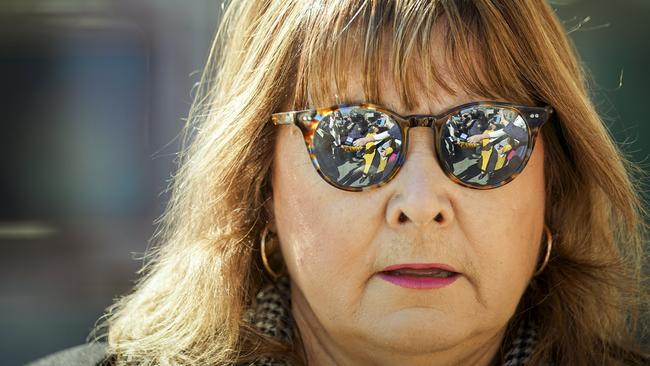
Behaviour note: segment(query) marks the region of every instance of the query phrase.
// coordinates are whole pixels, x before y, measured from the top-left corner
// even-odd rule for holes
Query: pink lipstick
[[[413,264],[401,264],[388,266],[378,273],[380,278],[396,285],[407,288],[414,289],[430,289],[441,288],[450,285],[460,277],[460,273],[456,272],[454,268],[446,264],[432,263],[415,263]]]

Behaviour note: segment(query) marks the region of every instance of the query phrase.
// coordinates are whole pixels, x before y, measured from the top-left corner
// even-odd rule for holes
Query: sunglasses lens
[[[524,117],[514,109],[490,106],[474,106],[463,110],[451,116],[442,127],[439,144],[441,160],[447,171],[465,184],[479,188],[495,187],[503,184],[522,170],[530,148],[530,131]]]
[[[320,120],[313,137],[313,146],[312,157],[326,180],[336,186],[343,188],[364,188],[384,181],[390,176],[401,157],[403,136],[398,124],[389,115],[372,109],[356,107],[344,107],[336,110],[321,117],[317,116]]]

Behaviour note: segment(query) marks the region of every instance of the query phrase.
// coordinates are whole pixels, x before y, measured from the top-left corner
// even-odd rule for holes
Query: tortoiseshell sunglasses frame
[[[341,104],[333,107],[275,113],[270,116],[274,125],[289,125],[294,124],[301,130],[312,164],[322,178],[331,185],[339,189],[356,192],[378,188],[390,182],[398,173],[405,161],[408,148],[409,133],[410,128],[419,127],[428,127],[434,129],[434,142],[437,155],[436,159],[439,166],[453,182],[469,188],[483,190],[498,188],[512,181],[524,170],[533,151],[538,133],[541,127],[549,118],[553,111],[550,106],[542,107],[526,106],[496,101],[478,101],[460,105],[453,107],[438,115],[412,115],[404,116],[378,105],[368,103],[356,104]],[[444,166],[440,159],[442,152],[439,138],[443,124],[453,115],[461,111],[472,107],[495,108],[505,108],[516,112],[524,118],[528,128],[529,146],[523,159],[520,168],[510,176],[497,184],[481,186],[475,186],[462,181]],[[315,153],[313,142],[314,134],[321,120],[328,115],[343,108],[362,108],[386,114],[398,123],[402,134],[403,141],[399,153],[399,158],[390,174],[384,179],[374,184],[363,187],[351,187],[339,185],[322,172]]]

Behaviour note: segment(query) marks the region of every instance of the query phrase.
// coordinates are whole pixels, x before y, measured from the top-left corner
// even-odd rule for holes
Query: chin
[[[371,337],[384,347],[407,352],[418,353],[439,351],[451,348],[471,337],[477,322],[473,322],[468,319],[459,319],[431,308],[416,307],[399,310],[384,317],[373,326]]]

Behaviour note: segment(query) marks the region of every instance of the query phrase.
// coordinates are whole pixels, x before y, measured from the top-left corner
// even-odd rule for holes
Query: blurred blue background
[[[141,263],[136,256],[144,251],[153,231],[153,222],[161,213],[168,197],[163,193],[174,167],[173,159],[178,147],[177,136],[190,106],[192,85],[197,82],[221,11],[221,0],[0,0],[0,124],[1,128],[0,155],[0,357],[2,365],[18,365],[61,349],[82,343],[111,300],[130,289]],[[590,70],[593,98],[616,139],[633,160],[648,165],[650,128],[642,111],[648,102],[650,51],[650,0],[560,0],[552,2],[575,42],[586,68]]]

